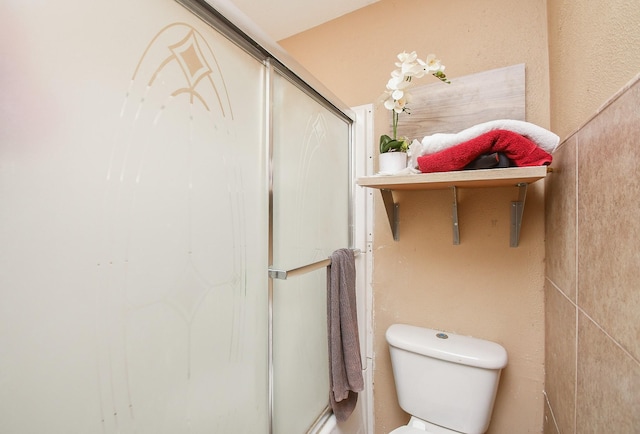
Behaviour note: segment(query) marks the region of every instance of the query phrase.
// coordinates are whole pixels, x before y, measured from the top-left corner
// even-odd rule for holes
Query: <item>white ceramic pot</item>
[[[407,154],[404,152],[387,152],[379,155],[379,173],[384,174],[394,174],[406,168],[407,166]]]

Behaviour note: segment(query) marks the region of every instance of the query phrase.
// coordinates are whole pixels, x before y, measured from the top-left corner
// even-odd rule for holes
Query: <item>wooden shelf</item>
[[[548,168],[547,166],[538,166],[534,167],[518,167],[494,169],[470,170],[447,172],[406,175],[383,175],[358,178],[356,182],[360,186],[380,189],[397,190],[419,190],[446,189],[452,187],[468,188],[516,186],[521,183],[530,184],[546,176]]]
[[[535,167],[520,167],[493,169],[469,170],[436,173],[403,175],[382,175],[358,178],[356,183],[363,187],[380,189],[394,240],[399,241],[399,204],[394,200],[392,191],[397,190],[428,190],[451,189],[453,196],[452,210],[453,244],[459,244],[460,240],[459,235],[457,193],[457,188],[487,188],[513,186],[519,189],[519,199],[511,203],[511,234],[510,247],[518,247],[523,212],[527,186],[545,177],[548,171],[548,166],[537,166]]]

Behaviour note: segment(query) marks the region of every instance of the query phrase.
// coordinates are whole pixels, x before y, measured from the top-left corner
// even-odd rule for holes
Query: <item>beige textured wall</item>
[[[544,264],[543,183],[539,182],[529,189],[520,246],[509,248],[509,203],[518,197],[514,188],[467,190],[459,191],[459,214],[461,229],[461,246],[452,246],[450,191],[408,192],[396,196],[401,205],[400,242],[392,240],[384,212],[378,202],[375,219],[374,272],[375,334],[375,403],[376,433],[383,434],[407,422],[408,416],[398,407],[384,332],[391,323],[402,322],[485,338],[501,343],[509,353],[509,365],[504,372],[489,433],[511,434],[541,431],[543,418],[544,342],[543,298]],[[527,85],[527,120],[549,128],[548,69],[546,4],[543,0],[523,2],[514,9],[512,0],[428,2],[421,0],[383,0],[378,3],[280,42],[284,48],[341,99],[352,106],[374,102],[383,91],[397,52],[416,50],[422,57],[433,51],[442,59],[451,78],[485,70],[521,63],[526,63]],[[385,131],[388,112],[380,108],[376,112],[376,136]]]
[[[637,74],[640,69],[640,2],[636,0],[547,0],[549,15],[549,44],[552,129],[564,139],[587,121],[601,105]]]

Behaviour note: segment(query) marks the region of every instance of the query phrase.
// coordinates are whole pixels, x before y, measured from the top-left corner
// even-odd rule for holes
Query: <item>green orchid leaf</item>
[[[402,139],[393,139],[387,135],[382,135],[380,138],[380,153],[392,152],[393,151],[406,151],[408,147],[408,143]]]
[[[381,135],[380,138],[379,145],[380,153],[384,153],[388,151],[388,144],[393,141],[390,136],[386,135]]]

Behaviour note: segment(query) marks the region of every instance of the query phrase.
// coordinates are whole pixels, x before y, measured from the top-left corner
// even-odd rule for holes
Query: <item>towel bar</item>
[[[288,270],[281,270],[270,267],[268,271],[269,277],[274,279],[278,279],[285,280],[289,277],[304,274],[317,269],[329,266],[331,264],[331,260],[332,259],[328,258],[323,260],[308,264],[303,266]],[[358,256],[362,251],[359,249],[352,249],[354,256]]]

